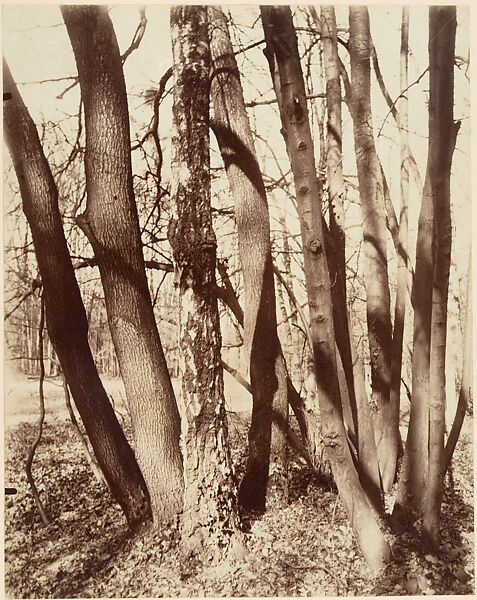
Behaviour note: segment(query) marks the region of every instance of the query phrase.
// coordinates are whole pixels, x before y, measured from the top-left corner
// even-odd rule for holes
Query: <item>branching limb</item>
[[[121,60],[123,64],[131,53],[139,48],[141,42],[144,36],[147,24],[147,19],[145,13],[145,8],[143,7],[139,9],[140,18],[140,22],[136,30],[132,41],[130,45],[126,51],[121,55]]]

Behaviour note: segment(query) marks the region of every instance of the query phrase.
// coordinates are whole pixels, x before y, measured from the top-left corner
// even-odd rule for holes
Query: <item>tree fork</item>
[[[58,191],[39,140],[37,130],[19,93],[5,60],[3,66],[4,89],[12,96],[4,106],[4,127],[5,135],[19,183],[24,211],[31,229],[44,294],[48,334],[59,360],[97,459],[106,478],[113,496],[122,507],[130,527],[134,528],[151,518],[148,492],[134,455],[119,424],[97,372],[87,338],[88,326],[85,311],[69,254],[58,205]]]
[[[87,206],[79,221],[92,246],[100,272],[110,329],[131,414],[136,455],[149,491],[154,522],[157,526],[174,520],[182,505],[183,475],[179,443],[180,431],[180,418],[155,319],[147,282],[132,175],[128,105],[121,56],[111,20],[104,6],[62,6],[62,12],[75,56],[84,106],[86,138],[85,168],[86,174]]]

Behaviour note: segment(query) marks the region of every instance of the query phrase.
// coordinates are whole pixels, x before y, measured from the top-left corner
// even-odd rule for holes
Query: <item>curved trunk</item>
[[[241,546],[237,505],[236,489],[229,452],[221,357],[221,332],[215,287],[216,239],[212,224],[210,182],[209,121],[210,54],[208,44],[207,7],[180,7],[171,8],[171,27],[173,44],[174,76],[173,109],[174,127],[172,169],[173,183],[171,194],[174,204],[174,217],[169,230],[179,294],[179,313],[182,385],[184,474],[185,488],[182,522],[182,544],[186,554],[198,555],[205,554],[218,561],[224,554]]]
[[[84,308],[68,250],[58,205],[58,191],[40,143],[35,126],[19,94],[5,60],[3,66],[4,92],[9,92],[12,97],[4,105],[4,132],[19,182],[24,211],[31,229],[44,292],[48,333],[63,370],[68,384],[96,456],[114,497],[122,507],[130,526],[134,527],[150,517],[149,496],[133,452],[126,439],[98,375],[88,342],[88,325]]]
[[[112,24],[105,7],[91,6],[63,6],[62,11],[75,55],[84,106],[86,137],[85,167],[86,171],[87,208],[77,220],[92,245],[101,275],[109,324],[131,413],[136,455],[149,490],[155,524],[167,522],[180,510],[182,493],[182,464],[179,445],[180,419],[155,320],[146,277],[132,177],[128,107],[120,54]]]
[[[240,502],[246,509],[265,510],[265,499],[283,504],[287,499],[287,444],[288,412],[287,371],[277,332],[276,303],[270,240],[269,214],[265,188],[256,156],[253,138],[245,106],[238,68],[235,59],[225,16],[221,8],[209,6],[210,41],[213,65],[211,88],[214,111],[213,127],[224,162],[235,207],[239,252],[244,278],[245,305],[244,344],[250,346],[250,372],[253,395],[252,419],[249,434],[249,452],[246,473],[240,489]]]
[[[325,448],[340,495],[348,514],[359,545],[370,567],[378,570],[389,557],[390,549],[380,530],[359,480],[353,461],[344,429],[337,371],[331,296],[331,285],[326,258],[321,206],[322,185],[317,176],[303,78],[290,6],[277,7],[262,6],[261,10],[268,55],[275,58],[282,98],[282,125],[285,130],[295,185],[303,246],[305,275],[310,311],[310,325],[316,371],[320,376],[317,380],[318,395]]]

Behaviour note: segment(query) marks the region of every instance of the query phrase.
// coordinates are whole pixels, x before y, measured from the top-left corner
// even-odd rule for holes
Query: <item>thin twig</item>
[[[145,13],[145,8],[143,7],[139,9],[140,18],[140,22],[136,30],[131,43],[127,50],[121,55],[121,60],[123,64],[131,53],[139,48],[141,42],[144,36],[147,24],[147,19]]]
[[[277,98],[272,98],[274,99],[259,101],[254,101],[244,104],[248,108],[252,108],[257,106],[268,105],[273,104],[278,102]],[[308,100],[312,99],[321,98],[325,98],[327,94],[323,93],[317,93],[315,94],[310,94],[305,96]]]
[[[45,374],[43,350],[43,336],[45,320],[45,303],[43,295],[41,301],[40,318],[38,339],[39,347],[39,361],[40,369],[39,388],[40,414],[37,423],[37,434],[30,448],[25,467],[27,479],[31,488],[34,499],[44,525],[50,525],[50,520],[42,503],[32,472],[32,465],[36,450],[41,440],[45,415],[44,390],[43,388],[44,384]]]
[[[288,294],[291,301],[295,307],[300,317],[303,324],[306,336],[309,346],[310,350],[314,349],[313,348],[312,337],[310,327],[303,310],[294,293],[277,267],[274,264],[274,272],[277,277],[286,290]],[[295,324],[296,327],[300,328]]]
[[[87,461],[90,466],[98,482],[107,488],[108,486],[107,482],[95,458],[92,454],[88,445],[88,443],[85,437],[82,433],[72,407],[70,394],[66,378],[63,372],[61,373],[66,405],[73,428],[77,436],[85,451]]]
[[[33,288],[24,293],[18,302],[14,307],[14,308],[9,311],[4,317],[4,321],[6,321],[21,305],[28,297],[34,293],[35,289],[36,288]]]

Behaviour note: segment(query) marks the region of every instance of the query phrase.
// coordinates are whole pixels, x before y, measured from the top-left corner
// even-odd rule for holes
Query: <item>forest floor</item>
[[[369,573],[356,545],[342,505],[334,489],[317,482],[304,464],[293,461],[289,506],[272,510],[251,523],[247,538],[248,553],[241,563],[206,566],[193,572],[182,568],[178,550],[159,534],[147,533],[131,539],[121,512],[92,474],[66,412],[62,388],[58,380],[47,382],[45,389],[47,416],[41,443],[36,454],[33,471],[43,502],[51,519],[51,525],[42,525],[26,480],[24,465],[29,445],[35,434],[35,421],[38,410],[37,382],[23,378],[5,388],[5,486],[16,488],[17,494],[5,498],[5,582],[7,598],[252,596],[395,595],[474,594],[474,559],[472,418],[467,417],[456,451],[451,475],[447,477],[442,516],[442,543],[438,555],[426,555],[418,545],[416,530],[398,537],[389,534],[394,559],[377,578]],[[247,412],[229,413],[229,426],[236,469],[242,471],[246,454]],[[109,381],[106,386],[123,418],[128,421],[123,392],[117,382]],[[246,408],[249,399],[241,399],[241,392],[228,385],[232,407]]]

